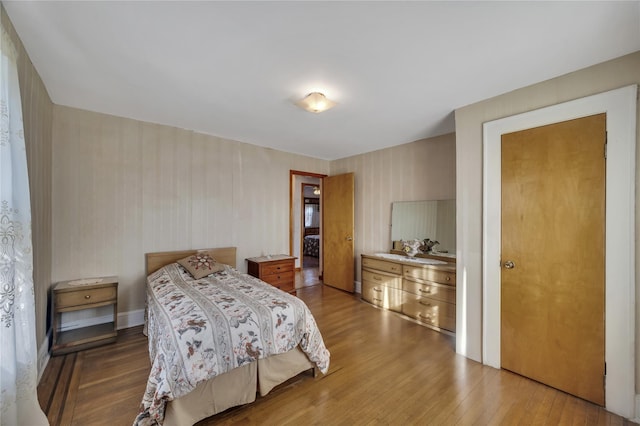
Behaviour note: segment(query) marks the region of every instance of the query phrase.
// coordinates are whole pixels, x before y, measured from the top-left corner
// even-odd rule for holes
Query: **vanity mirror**
[[[439,242],[435,249],[439,252],[455,255],[456,231],[456,208],[455,199],[448,199],[444,200],[413,201],[405,202],[392,202],[391,245],[393,249],[393,241],[418,239],[423,240],[428,238]]]

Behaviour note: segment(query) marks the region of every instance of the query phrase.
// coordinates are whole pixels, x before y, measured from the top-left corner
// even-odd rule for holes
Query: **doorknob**
[[[351,241],[354,239],[350,236],[347,236],[346,239],[347,241]]]
[[[504,267],[507,269],[512,269],[516,266],[515,265],[513,261],[508,261],[504,262]]]

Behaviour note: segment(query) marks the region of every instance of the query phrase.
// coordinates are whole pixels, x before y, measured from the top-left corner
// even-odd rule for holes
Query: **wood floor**
[[[455,354],[454,339],[403,319],[395,314],[375,308],[346,293],[321,285],[298,288],[298,296],[307,303],[315,317],[331,355],[331,365],[327,375],[317,377],[304,373],[247,406],[237,407],[202,421],[198,425],[237,424],[296,425],[300,424],[345,425],[405,425],[409,424],[458,425],[626,425],[633,424],[592,404],[508,372],[487,367]],[[150,366],[145,338],[140,327],[120,331],[117,343],[51,359],[38,389],[40,401],[52,425],[130,425],[137,414]]]

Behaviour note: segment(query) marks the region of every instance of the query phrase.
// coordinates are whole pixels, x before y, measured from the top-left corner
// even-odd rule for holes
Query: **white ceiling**
[[[18,2],[2,1],[54,103],[78,108],[179,127],[244,142],[329,160],[336,159],[454,131],[453,109],[639,50],[640,46],[640,1],[500,2],[403,2],[399,1],[357,2],[178,2],[162,1],[126,2]],[[320,115],[298,109],[293,103],[312,91],[322,91],[339,105]]]

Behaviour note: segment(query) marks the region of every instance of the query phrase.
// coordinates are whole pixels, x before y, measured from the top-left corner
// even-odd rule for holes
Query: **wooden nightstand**
[[[266,256],[247,258],[248,266],[248,273],[253,276],[258,278],[280,289],[293,295],[296,295],[295,282],[295,261],[296,257],[285,255],[271,255]]]
[[[68,353],[116,341],[117,335],[117,296],[118,278],[113,276],[58,282],[53,288],[53,342],[52,351],[53,355]],[[106,323],[84,327],[66,331],[59,331],[62,313],[95,308],[113,305],[113,321]]]

